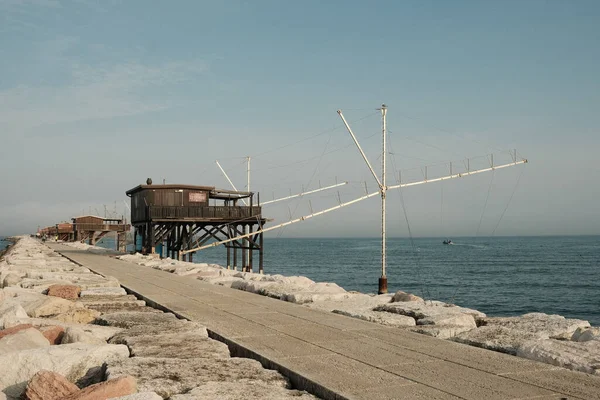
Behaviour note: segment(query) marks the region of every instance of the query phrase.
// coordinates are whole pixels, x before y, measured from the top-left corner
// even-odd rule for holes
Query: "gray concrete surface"
[[[66,257],[100,274],[117,278],[124,288],[150,303],[206,326],[211,336],[228,344],[233,355],[257,359],[267,368],[275,369],[287,376],[295,386],[327,399],[483,399],[487,400],[522,399],[600,399],[600,377],[589,375],[482,349],[430,337],[309,308],[164,272],[58,244],[48,244]]]

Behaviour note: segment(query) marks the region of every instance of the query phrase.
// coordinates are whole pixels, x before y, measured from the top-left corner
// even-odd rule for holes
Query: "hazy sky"
[[[377,187],[335,111],[342,108],[374,166],[380,170],[380,118],[375,109],[383,102],[389,106],[389,183],[402,170],[402,180],[419,179],[428,165],[428,176],[449,172],[449,160],[458,169],[466,157],[480,157],[472,165],[484,167],[486,154],[495,153],[496,162],[509,159],[507,150],[516,148],[529,164],[448,182],[390,192],[388,202],[390,235],[407,235],[402,198],[413,236],[548,234],[600,234],[600,77],[600,2],[596,1],[182,1],[0,0],[0,235],[28,232],[91,210],[93,214],[124,213],[125,191],[152,177],[155,182],[229,186],[213,162],[218,159],[241,190],[246,187],[244,157],[252,156],[252,190],[260,191],[263,200],[345,180],[351,183],[342,189],[264,209],[277,223],[353,199]],[[335,213],[290,227],[270,236],[377,236],[379,202],[374,198]]]

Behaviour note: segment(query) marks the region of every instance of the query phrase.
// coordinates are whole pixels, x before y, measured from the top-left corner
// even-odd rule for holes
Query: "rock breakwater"
[[[228,346],[209,338],[205,327],[198,323],[179,319],[175,316],[146,306],[144,302],[126,293],[115,278],[100,276],[66,259],[35,239],[22,237],[0,261],[0,397],[9,399],[44,400],[64,399],[73,400],[127,399],[131,400],[172,399],[185,400],[214,398],[231,399],[315,399],[312,395],[289,388],[289,382],[277,372],[264,369],[257,361],[230,357]]]

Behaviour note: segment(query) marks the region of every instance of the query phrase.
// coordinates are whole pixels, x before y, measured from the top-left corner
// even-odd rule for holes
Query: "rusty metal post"
[[[379,279],[379,283],[378,294],[384,294],[388,293],[388,287],[387,276],[381,276]]]

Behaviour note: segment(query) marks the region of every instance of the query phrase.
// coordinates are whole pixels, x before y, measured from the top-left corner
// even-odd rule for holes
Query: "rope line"
[[[500,224],[510,204],[519,184],[522,175],[525,169],[526,168],[522,167],[517,179],[516,183],[514,187],[510,197],[498,221],[491,234],[491,236],[494,236],[496,230]]]
[[[492,170],[492,175],[488,188],[487,194],[483,208],[480,217],[479,222],[476,233],[476,239],[479,235],[480,229],[482,222],[483,217],[487,206],[488,200],[490,196],[492,186],[495,174],[495,170]]]

